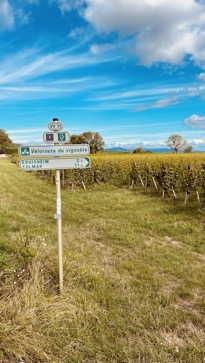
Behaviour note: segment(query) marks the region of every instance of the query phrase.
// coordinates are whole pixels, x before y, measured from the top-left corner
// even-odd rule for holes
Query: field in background
[[[146,194],[139,193],[138,188],[130,189],[127,185],[119,187],[111,183],[99,183],[89,184],[86,192],[81,188],[77,188],[75,193],[68,189],[62,190],[64,268],[65,290],[62,297],[57,296],[58,271],[57,264],[56,222],[53,217],[55,210],[55,186],[38,178],[34,174],[23,172],[7,160],[0,160],[0,240],[1,256],[0,353],[0,360],[4,363],[106,363],[205,363],[205,330],[204,238],[205,208],[195,200],[187,207],[177,200],[162,201],[156,193]],[[104,155],[92,156],[93,163],[101,158],[105,162]],[[106,155],[107,160],[112,161],[110,155]]]
[[[107,160],[111,161],[116,159],[136,161],[136,159],[140,161],[150,161],[161,160],[169,162],[171,160],[175,160],[179,158],[182,160],[198,161],[197,160],[205,161],[205,153],[177,153],[179,154],[171,153],[135,153],[129,152],[131,153],[123,152],[102,152],[95,154],[91,154],[92,159],[96,159]]]

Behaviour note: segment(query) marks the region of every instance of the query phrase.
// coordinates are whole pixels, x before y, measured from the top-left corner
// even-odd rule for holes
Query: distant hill
[[[170,153],[170,149],[168,148],[156,148],[150,149],[152,148],[148,149],[144,149],[144,150],[148,150],[152,152],[159,153]]]
[[[103,151],[107,152],[130,152],[132,151],[121,147],[114,147],[112,148],[108,148]]]
[[[114,147],[110,148],[107,148],[103,151],[108,152],[129,152],[129,153],[133,151],[133,149],[128,149],[121,147]],[[168,148],[156,148],[150,149],[152,148],[148,149],[144,148],[145,151],[149,151],[157,153],[169,153],[170,151],[170,149]]]

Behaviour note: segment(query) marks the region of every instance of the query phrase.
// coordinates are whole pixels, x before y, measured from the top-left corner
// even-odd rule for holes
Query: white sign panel
[[[49,159],[45,158],[35,159],[21,159],[20,162],[20,167],[22,170],[29,171],[34,170],[32,171],[39,170],[45,170],[66,169],[80,169],[89,168],[91,164],[90,159],[87,157],[83,158],[63,158]]]
[[[58,121],[54,121],[56,122],[50,122],[48,125],[49,130],[54,131],[61,131],[64,127],[62,123]]]
[[[43,156],[41,157],[56,156],[78,156],[89,155],[90,153],[90,149],[89,145],[83,144],[71,144],[67,145],[54,145],[24,146],[20,146],[18,150],[20,156],[25,157],[31,156],[36,157]]]
[[[66,143],[70,141],[70,134],[67,132],[46,132],[43,134],[43,138],[44,142],[49,143]]]

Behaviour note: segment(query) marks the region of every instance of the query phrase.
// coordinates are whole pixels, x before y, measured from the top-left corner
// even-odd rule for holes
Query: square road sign
[[[19,149],[20,153],[19,154],[23,156],[29,156],[30,155],[30,151],[29,147],[20,147]]]
[[[52,133],[46,133],[46,141],[54,141],[54,134]]]
[[[58,141],[66,141],[66,134],[64,133],[58,133]]]

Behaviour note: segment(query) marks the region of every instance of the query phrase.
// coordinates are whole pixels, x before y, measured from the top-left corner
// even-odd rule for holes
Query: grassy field
[[[0,341],[0,362],[5,363],[166,363],[205,363],[205,254],[204,250],[205,210],[195,202],[191,203],[188,208],[177,201],[172,200],[165,203],[158,196],[144,195],[128,188],[119,188],[109,185],[97,185],[88,188],[87,192],[79,188],[75,193],[68,190],[62,190],[63,240],[64,262],[64,292],[62,296],[58,296],[57,236],[56,223],[53,217],[55,210],[55,186],[37,178],[35,175],[21,171],[8,160],[0,160],[0,245],[1,253],[0,262],[1,268]]]
[[[198,161],[201,162],[205,162],[205,153],[177,153],[179,154],[171,153],[143,153],[121,152],[101,152],[103,153],[92,154],[91,156],[92,160],[104,160],[112,162],[114,160],[118,159],[122,161],[138,161],[136,162],[146,161],[152,163],[153,161],[157,161],[170,162],[177,160],[175,159],[180,159],[181,161],[186,160],[184,161],[189,160],[189,162],[194,162]]]

